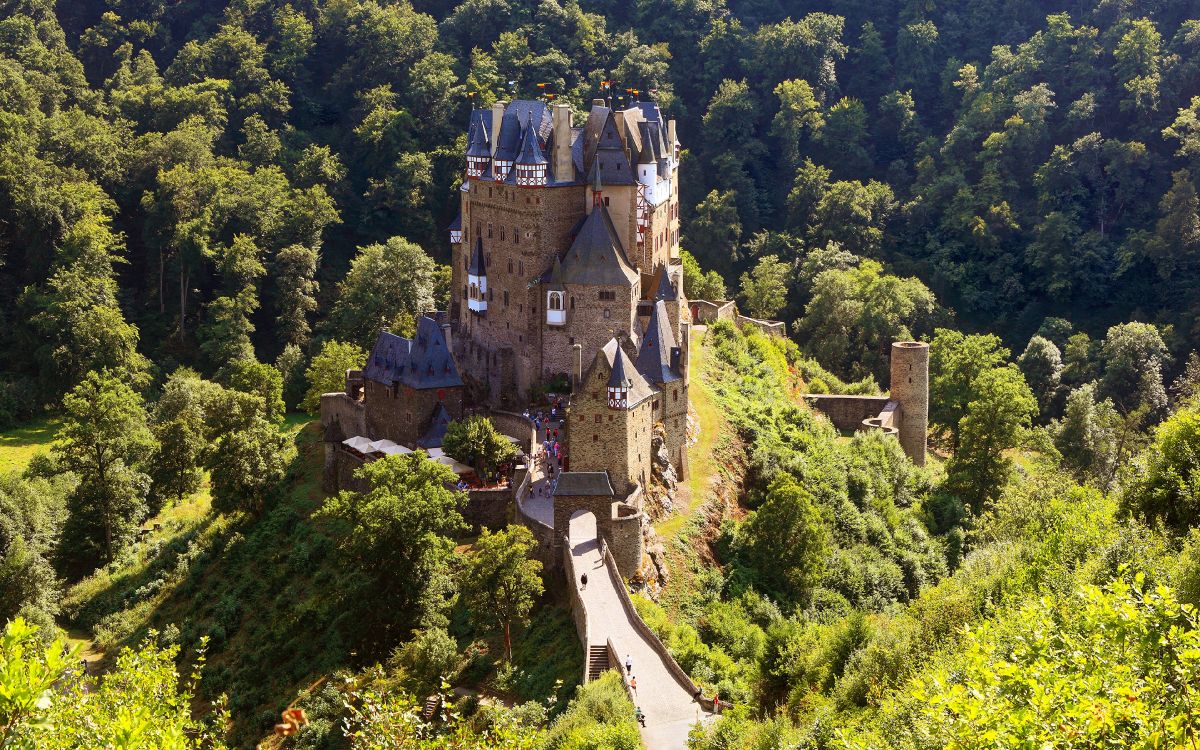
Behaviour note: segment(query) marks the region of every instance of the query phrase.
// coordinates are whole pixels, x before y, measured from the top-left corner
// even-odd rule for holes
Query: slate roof
[[[398,382],[415,389],[445,388],[463,386],[462,381],[441,329],[433,319],[423,316],[417,320],[417,331],[415,337],[410,340],[385,331],[380,333],[369,357],[364,372],[364,378],[389,386]]]
[[[439,402],[434,409],[428,428],[422,437],[416,441],[417,447],[426,449],[441,447],[451,418],[443,404]]]
[[[466,152],[467,156],[491,157],[490,144],[488,138],[486,126],[482,120],[473,116],[468,135],[468,148]]]
[[[567,284],[616,286],[621,285],[632,286],[638,277],[627,257],[606,207],[602,205],[595,208],[587,215],[567,252],[563,257],[560,283]]]
[[[523,133],[521,146],[519,155],[516,161],[517,164],[528,165],[539,165],[547,163],[537,136],[531,120],[527,125]]]
[[[651,299],[667,301],[676,301],[678,297],[674,284],[671,281],[669,273],[665,266],[660,265],[658,272],[658,283]]]
[[[496,144],[495,160],[515,161],[520,151],[523,133],[528,123],[532,122],[538,137],[543,141],[549,136],[552,129],[552,117],[549,109],[545,102],[534,100],[515,100],[506,106],[501,122],[500,131],[495,140]]]
[[[617,355],[613,363],[609,379],[607,384],[609,388],[621,388],[628,389],[632,384],[632,382],[625,372],[625,364],[627,357],[619,346],[616,353]]]
[[[486,261],[482,246],[482,237],[477,237],[468,269],[468,274],[476,276],[486,276]]]
[[[620,347],[617,338],[613,338],[597,353],[597,357],[604,357],[607,364],[615,370],[618,365],[614,364],[618,355],[621,359],[619,366],[629,384],[628,403],[630,407],[635,406],[655,394],[655,389],[637,369],[630,360],[628,354]]]
[[[453,220],[447,227],[448,230],[453,231],[461,231],[462,227],[462,215],[460,211]]]
[[[611,497],[615,494],[606,471],[594,472],[578,472],[560,472],[554,491],[554,496],[602,496]]]
[[[652,383],[661,384],[681,379],[681,375],[671,368],[672,352],[677,346],[664,301],[657,300],[652,309],[648,325],[641,342],[636,361],[636,368]]]

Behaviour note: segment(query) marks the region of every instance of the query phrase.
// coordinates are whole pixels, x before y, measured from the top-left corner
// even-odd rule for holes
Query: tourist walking
[[[641,711],[640,706],[635,708],[635,718],[636,720],[642,728],[646,728],[645,719],[645,714]]]
[[[587,585],[588,581],[588,577],[586,573],[581,575],[581,590],[586,590]]]
[[[631,690],[634,694],[636,696],[637,691],[637,687],[636,678],[631,676],[630,681],[630,686]]]
[[[632,664],[631,655],[627,654],[624,662],[625,666],[626,674],[631,673],[632,668]]]

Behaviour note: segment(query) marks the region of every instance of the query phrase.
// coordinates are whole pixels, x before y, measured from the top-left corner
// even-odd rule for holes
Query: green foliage
[[[17,750],[54,750],[83,747],[109,747],[119,750],[183,750],[226,747],[218,738],[224,711],[219,707],[205,722],[192,718],[192,693],[200,672],[194,673],[190,686],[182,686],[175,665],[178,647],[162,649],[147,643],[136,651],[124,650],[116,659],[113,668],[100,678],[81,677],[69,666],[72,653],[58,639],[43,648],[38,645],[36,630],[19,618],[9,622],[0,638],[0,745]]]
[[[273,366],[252,360],[243,359],[231,362],[226,369],[226,380],[229,387],[240,392],[254,395],[261,399],[263,406],[262,417],[269,422],[277,425],[283,420],[285,409],[283,397],[283,377],[281,372]]]
[[[351,586],[342,594],[347,613],[353,615],[357,637],[373,648],[389,647],[415,627],[430,627],[442,621],[447,595],[453,592],[447,565],[454,546],[451,537],[463,528],[463,519],[458,509],[465,500],[465,494],[451,489],[457,479],[449,467],[427,459],[422,452],[386,457],[363,465],[354,476],[367,487],[362,493],[346,490],[329,499],[318,515],[338,522],[343,529],[341,544],[347,563],[357,572]]]
[[[787,292],[790,269],[786,263],[780,261],[776,255],[760,257],[753,270],[741,276],[741,297],[745,302],[748,314],[752,317],[769,319],[774,317],[787,303]]]
[[[401,670],[402,681],[406,689],[413,694],[424,696],[440,690],[442,682],[452,679],[456,674],[461,663],[458,644],[443,628],[432,627],[417,632],[412,640],[396,648],[389,661],[389,666]]]
[[[976,399],[980,390],[976,381],[985,373],[1005,362],[1009,356],[1009,350],[1001,346],[999,338],[993,335],[966,335],[951,329],[938,328],[935,332],[930,348],[930,421],[933,426],[949,433],[952,446],[957,448],[960,440],[962,418],[966,416],[970,403]]]
[[[0,620],[7,621],[19,615],[40,628],[47,634],[52,632],[54,615],[58,614],[61,595],[60,582],[51,563],[57,551],[66,515],[66,501],[75,480],[69,475],[46,479],[32,476],[22,477],[9,473],[0,477]]]
[[[684,279],[684,292],[689,299],[700,299],[712,301],[724,300],[727,294],[724,280],[715,270],[709,270],[706,274],[701,268],[700,264],[693,255],[685,250],[680,250],[680,256],[682,260]]]
[[[494,534],[485,529],[476,541],[468,558],[463,585],[463,594],[469,599],[472,616],[481,623],[500,627],[504,636],[504,657],[512,660],[512,626],[525,624],[535,601],[544,591],[541,577],[542,563],[529,557],[538,544],[532,533],[526,526],[510,525],[505,529]]]
[[[68,569],[74,573],[85,573],[101,561],[111,561],[124,546],[131,542],[136,528],[145,517],[149,478],[142,470],[155,447],[142,398],[123,382],[111,374],[92,372],[63,399],[64,417],[53,452],[64,468],[73,472],[80,480],[69,501],[70,513],[65,531]]]
[[[603,748],[618,750],[633,750],[641,745],[634,717],[634,708],[625,691],[622,678],[614,671],[607,671],[598,679],[580,687],[565,711],[550,727],[540,747],[546,750],[589,750]]]
[[[1178,412],[1156,428],[1153,442],[1145,453],[1133,478],[1123,492],[1123,504],[1131,510],[1152,520],[1161,520],[1178,529],[1195,526],[1200,518],[1200,494],[1197,490],[1197,483],[1200,479],[1200,414],[1194,406]]]
[[[501,433],[497,431],[489,418],[477,415],[470,416],[463,420],[451,422],[447,428],[442,447],[445,454],[471,466],[484,478],[494,478],[501,466],[512,461],[517,455],[516,446]]]
[[[213,507],[220,512],[243,511],[253,513],[261,511],[270,497],[279,487],[295,454],[291,440],[279,430],[278,426],[256,415],[245,428],[231,431],[221,436],[212,450],[211,468]]]
[[[937,307],[933,294],[916,278],[900,278],[884,273],[881,265],[872,261],[865,261],[851,268],[824,270],[812,280],[811,298],[798,325],[806,338],[808,352],[823,365],[843,377],[860,378],[872,375],[881,382],[886,379],[888,368],[886,353],[893,341],[914,339],[930,332]]]
[[[738,542],[743,545],[746,564],[759,571],[765,590],[779,599],[806,602],[814,585],[822,578],[829,545],[828,534],[813,497],[789,478],[782,478],[766,492],[766,501],[742,524]]]
[[[320,406],[320,397],[323,393],[344,391],[346,386],[346,371],[350,369],[360,369],[366,364],[367,352],[358,345],[329,340],[322,344],[320,351],[313,357],[305,373],[308,389],[302,403],[303,408],[311,414],[318,413]]]
[[[1180,606],[1171,589],[1146,587],[1140,574],[1132,584],[1119,580],[1103,588],[1089,586],[1022,606],[1003,622],[989,623],[967,634],[962,650],[938,663],[912,683],[910,697],[890,698],[881,709],[888,722],[902,722],[911,729],[903,733],[838,733],[836,747],[949,747],[975,748],[1063,742],[1066,737],[1080,747],[1155,745],[1186,746],[1197,739],[1197,715],[1189,697],[1200,657],[1195,609]]]
[[[328,331],[333,337],[365,347],[371,346],[380,330],[394,328],[400,316],[415,316],[432,309],[436,266],[420,246],[399,237],[394,237],[381,244],[373,244],[360,248],[338,290],[338,298],[327,321]]]

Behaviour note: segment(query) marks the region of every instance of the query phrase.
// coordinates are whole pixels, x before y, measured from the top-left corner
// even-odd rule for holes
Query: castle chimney
[[[605,99],[601,98],[594,98],[592,101],[592,106],[607,106]]]
[[[582,345],[577,343],[572,345],[572,392],[577,391],[582,379]]]
[[[490,133],[491,147],[491,155],[494,157],[499,141],[499,134],[506,104],[504,101],[498,101],[492,104],[491,113],[491,129]]]
[[[554,142],[553,165],[554,178],[558,181],[571,181],[574,176],[574,170],[571,149],[571,114],[569,104],[554,104],[552,110],[552,121]]]
[[[442,323],[440,327],[442,331],[446,344],[448,352],[453,352],[453,348],[451,326],[449,323]]]
[[[676,121],[672,119],[667,122],[667,146],[671,151],[675,160],[677,160],[679,155],[676,144]]]

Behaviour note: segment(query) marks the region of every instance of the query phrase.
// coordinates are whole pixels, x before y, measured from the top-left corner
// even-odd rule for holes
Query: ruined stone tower
[[[901,413],[898,436],[902,447],[914,464],[921,466],[925,464],[929,398],[928,382],[929,362],[929,345],[922,342],[905,341],[893,343],[891,351],[891,384],[890,399],[899,405]]]

